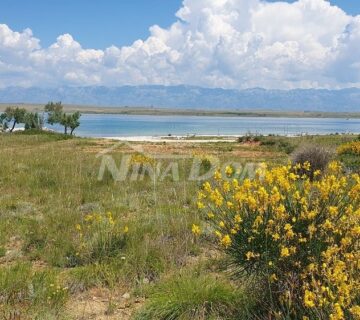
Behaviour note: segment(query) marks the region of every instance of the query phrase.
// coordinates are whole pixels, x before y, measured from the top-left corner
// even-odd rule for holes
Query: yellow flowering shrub
[[[130,165],[132,166],[133,174],[136,173],[140,174],[142,177],[146,176],[150,176],[150,177],[155,173],[156,167],[156,160],[153,158],[149,157],[144,154],[136,153],[131,156]]]
[[[116,256],[125,245],[126,236],[130,229],[126,225],[122,225],[117,219],[115,219],[112,213],[108,212],[109,213],[95,213],[86,215],[81,223],[75,225],[78,238],[78,246],[76,254],[77,258],[80,262],[85,263],[96,261],[109,257]]]
[[[264,165],[258,170],[254,179],[230,180],[217,173],[212,182],[206,182],[199,193],[198,206],[204,212],[204,216],[211,225],[220,246],[229,254],[238,270],[253,275],[263,280],[263,286],[268,295],[272,316],[289,319],[360,319],[360,203],[360,176],[356,174],[347,176],[343,174],[341,165],[337,162],[331,162],[324,173],[318,172],[316,180],[312,180],[305,174],[298,174],[304,170],[311,170],[308,163],[301,167],[288,165],[269,169]]]
[[[208,172],[212,169],[213,166],[216,167],[218,163],[218,159],[214,156],[199,150],[195,150],[192,154],[193,159],[196,161],[197,161],[200,166],[200,170],[199,172],[200,174],[204,174]]]
[[[131,164],[136,165],[148,165],[152,166],[155,164],[155,160],[154,159],[147,156],[143,154],[133,154],[131,158]]]
[[[353,142],[347,143],[342,145],[337,149],[337,153],[340,155],[348,154],[360,156],[360,141],[355,141]]]

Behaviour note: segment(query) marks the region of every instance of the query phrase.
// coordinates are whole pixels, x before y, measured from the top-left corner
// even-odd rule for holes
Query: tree
[[[36,129],[41,130],[43,126],[43,120],[41,116],[37,113],[33,113],[29,112],[27,114],[26,112],[24,123],[25,121],[25,130],[32,129]]]
[[[81,116],[80,112],[76,112],[72,114],[67,114],[63,111],[63,107],[61,102],[55,102],[57,103],[49,102],[45,107],[45,112],[49,113],[48,114],[48,123],[52,125],[57,124],[64,126],[64,133],[66,134],[68,133],[68,129],[70,129],[70,134],[72,135],[75,129],[80,126],[80,122],[79,120]]]
[[[26,111],[24,108],[12,107],[8,107],[3,114],[0,115],[0,120],[2,128],[6,130],[8,128],[10,128],[9,132],[13,132],[14,129],[17,124],[24,123],[25,121]],[[12,125],[10,126],[11,121]]]
[[[3,131],[4,131],[8,128],[7,121],[5,121],[6,119],[6,115],[7,114],[3,113],[1,114],[0,115],[0,132]]]
[[[73,114],[69,115],[69,117],[68,121],[69,127],[71,131],[70,134],[72,135],[74,130],[78,127],[80,126],[80,121],[79,121],[81,116],[80,112],[76,112]]]
[[[63,114],[63,107],[61,102],[55,102],[57,103],[50,102],[46,105],[45,106],[45,111],[48,115],[48,117],[47,122],[52,125],[56,124],[57,122],[59,125]]]

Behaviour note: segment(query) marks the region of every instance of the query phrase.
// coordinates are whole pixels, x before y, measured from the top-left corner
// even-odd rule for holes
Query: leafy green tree
[[[63,107],[61,102],[55,102],[57,103],[50,102],[46,105],[45,106],[45,111],[48,115],[48,117],[47,122],[52,125],[56,124],[60,124],[61,121],[63,116]]]
[[[61,102],[55,102],[57,103],[49,102],[45,107],[45,112],[49,113],[48,114],[48,123],[52,125],[57,124],[61,124],[64,128],[64,133],[67,134],[69,129],[70,129],[70,134],[72,135],[75,129],[80,126],[80,121],[79,121],[81,116],[80,112],[76,112],[72,114],[67,114],[63,111],[63,107]]]
[[[80,126],[80,121],[79,121],[81,116],[80,112],[75,112],[75,113],[68,116],[68,124],[71,131],[70,132],[71,136],[73,134],[74,130]]]
[[[25,116],[25,130],[34,129],[36,129],[41,130],[43,126],[43,120],[41,116],[37,113],[35,113],[27,112]]]
[[[3,129],[5,129],[10,128],[9,132],[13,132],[14,129],[17,124],[20,124],[25,122],[26,111],[24,108],[12,107],[8,107],[2,115],[1,113],[0,120]]]
[[[0,115],[0,132],[3,131],[5,131],[8,127],[6,119],[6,115],[7,114],[3,113],[1,114]]]

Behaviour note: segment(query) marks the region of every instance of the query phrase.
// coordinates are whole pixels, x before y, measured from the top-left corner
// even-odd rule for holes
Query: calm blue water
[[[83,114],[81,118],[81,125],[75,132],[76,136],[93,137],[140,136],[179,135],[241,135],[251,132],[265,135],[270,134],[289,135],[306,134],[355,133],[360,133],[360,119],[348,119],[296,118],[270,118],[248,117],[228,117],[184,116],[164,116],[130,115],[90,114]]]

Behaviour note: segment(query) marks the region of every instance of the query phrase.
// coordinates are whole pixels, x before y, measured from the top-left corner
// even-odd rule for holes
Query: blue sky
[[[99,86],[146,85],[187,85],[241,89],[259,87],[270,89],[319,88],[335,89],[353,87],[360,87],[360,0],[299,0],[286,2],[270,0],[71,0],[0,0],[0,87],[15,86],[44,86],[49,87],[94,85]]]
[[[171,24],[175,19],[174,15],[181,5],[181,0],[0,0],[0,23],[5,23],[14,30],[32,29],[34,35],[40,39],[43,46],[49,46],[60,34],[69,33],[85,47],[94,48],[105,48],[111,45],[123,46],[132,44],[137,39],[145,39],[149,34],[148,28],[156,23],[164,27]]]
[[[0,23],[6,23],[11,29],[20,31],[26,28],[30,28],[36,37],[40,39],[42,46],[48,46],[53,43],[58,36],[65,33],[69,33],[86,48],[99,48],[103,49],[111,45],[121,46],[130,44],[137,39],[146,39],[149,34],[148,28],[156,23],[162,27],[168,27],[175,19],[175,13],[181,6],[183,0],[0,0]],[[360,14],[360,0],[332,0],[331,3],[340,7],[348,13],[353,15]],[[268,2],[276,2],[274,0]]]

